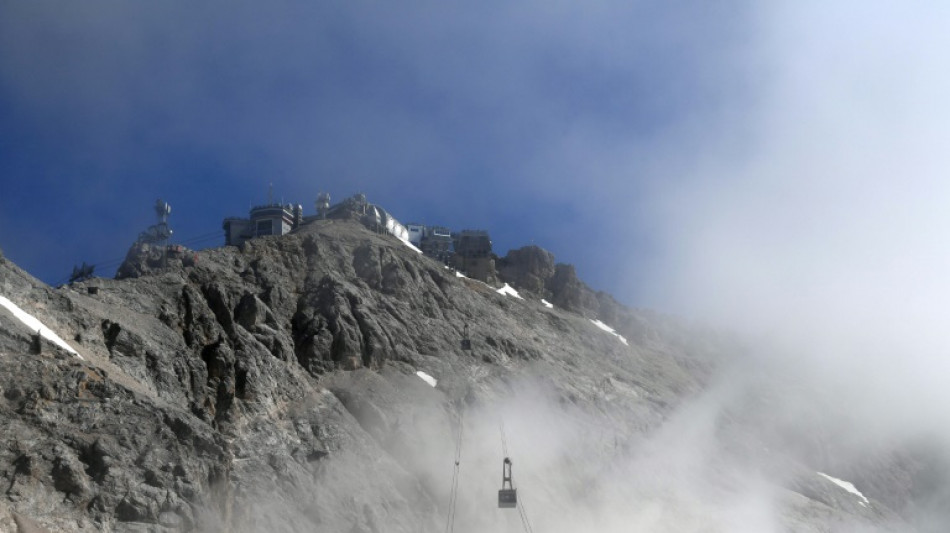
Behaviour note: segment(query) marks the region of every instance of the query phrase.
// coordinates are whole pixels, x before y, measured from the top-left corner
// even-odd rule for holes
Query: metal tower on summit
[[[139,235],[137,242],[141,243],[165,246],[173,233],[168,224],[168,218],[171,212],[171,206],[160,198],[158,198],[154,207],[158,222],[150,227]]]
[[[319,192],[316,203],[316,208],[318,215],[320,219],[326,219],[328,212],[330,208],[330,200],[331,202],[330,194],[325,192]]]

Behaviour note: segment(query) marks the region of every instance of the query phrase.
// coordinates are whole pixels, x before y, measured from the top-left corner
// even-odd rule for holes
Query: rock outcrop
[[[507,255],[496,262],[497,270],[500,277],[520,290],[542,298],[552,298],[551,291],[547,284],[555,274],[555,262],[553,254],[537,246],[528,246],[509,251]]]
[[[128,251],[126,257],[117,270],[116,278],[121,279],[138,277],[157,274],[164,271],[176,271],[188,266],[193,266],[196,256],[193,251],[179,245],[164,245],[136,242]]]
[[[644,313],[636,313],[622,305],[606,292],[593,290],[579,278],[573,265],[562,263],[556,263],[553,254],[537,246],[532,245],[509,251],[507,255],[497,261],[498,278],[524,292],[547,301],[560,308],[592,318],[603,320],[617,325],[622,333],[634,337],[639,337],[645,334],[642,330]]]

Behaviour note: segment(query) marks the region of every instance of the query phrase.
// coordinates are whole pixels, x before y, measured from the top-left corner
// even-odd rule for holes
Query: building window
[[[256,234],[257,236],[272,235],[273,233],[273,220],[263,220],[257,222]]]

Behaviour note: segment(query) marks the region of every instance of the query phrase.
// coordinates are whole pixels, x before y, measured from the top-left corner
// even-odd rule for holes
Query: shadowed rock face
[[[176,264],[126,280],[96,280],[52,290],[0,257],[0,293],[54,329],[84,357],[83,361],[45,343],[39,355],[30,354],[31,335],[4,309],[0,316],[0,531],[344,531],[419,532],[443,530],[460,415],[464,421],[467,486],[478,495],[464,496],[457,531],[518,531],[520,524],[490,511],[499,460],[497,417],[526,424],[550,416],[561,422],[527,436],[532,452],[514,456],[519,479],[536,482],[532,506],[543,511],[538,523],[553,531],[566,519],[553,512],[581,488],[591,506],[619,461],[631,465],[687,406],[704,398],[720,369],[735,364],[741,350],[726,336],[689,327],[672,318],[626,308],[578,281],[575,271],[538,247],[521,248],[499,261],[499,276],[521,290],[524,300],[505,297],[481,282],[464,278],[385,235],[378,235],[352,220],[322,220],[287,236],[255,239],[241,246],[201,251],[190,266]],[[888,475],[903,476],[900,495],[887,500],[888,478],[867,476],[874,512],[847,499],[836,486],[812,478],[815,466],[793,452],[769,462],[794,524],[805,523],[816,532],[847,519],[867,524],[890,524],[913,498],[919,467],[901,469],[888,451],[879,457]],[[766,440],[749,432],[767,416],[740,409],[716,421],[713,469],[755,456]],[[555,468],[521,468],[544,449]],[[613,327],[629,344],[591,324],[597,318]],[[585,452],[552,451],[560,440],[577,444]],[[415,375],[419,369],[439,380],[434,388]],[[466,325],[474,350],[460,349]],[[652,486],[637,486],[643,499],[653,498]],[[538,302],[543,296],[556,305],[550,310]],[[98,294],[87,294],[86,284],[100,287]]]
[[[499,276],[506,281],[521,290],[542,298],[552,299],[551,293],[547,286],[550,279],[554,276],[555,268],[554,255],[538,246],[527,246],[509,251],[507,255],[496,262]]]
[[[592,289],[579,279],[573,265],[555,262],[553,254],[539,247],[532,245],[509,251],[507,255],[497,261],[499,278],[515,287],[536,297],[545,299],[560,308],[582,315],[620,325],[626,333],[631,334],[637,329],[638,317],[606,293]]]

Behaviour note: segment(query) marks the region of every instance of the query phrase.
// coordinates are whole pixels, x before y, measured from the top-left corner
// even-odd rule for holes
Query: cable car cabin
[[[516,489],[513,487],[511,469],[512,463],[509,458],[506,457],[503,462],[503,480],[502,487],[498,494],[498,504],[499,508],[513,508],[517,507],[517,496]]]
[[[499,508],[513,508],[517,507],[517,500],[516,489],[500,489],[498,495],[498,504]]]
[[[468,325],[466,324],[464,328],[463,337],[461,341],[461,349],[471,351],[472,349],[471,341],[469,337]]]

